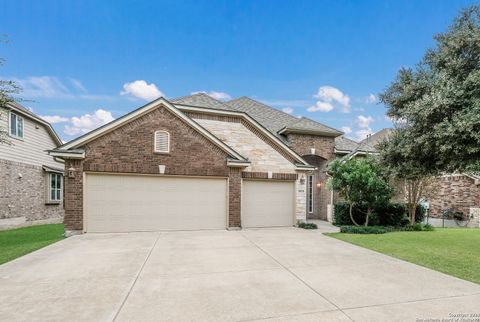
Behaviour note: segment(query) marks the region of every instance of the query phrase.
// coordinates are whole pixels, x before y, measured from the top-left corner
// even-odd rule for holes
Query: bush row
[[[414,225],[398,226],[340,226],[340,233],[361,234],[383,234],[388,232],[401,231],[433,231],[434,227],[429,224],[422,224],[418,223]]]
[[[369,223],[370,226],[405,226],[409,224],[407,207],[405,204],[397,203],[391,203],[384,206],[375,208],[370,216]],[[347,225],[354,225],[350,218],[348,204],[343,202],[335,204],[334,213],[335,224],[340,226]],[[353,217],[358,224],[364,224],[367,210],[366,207],[358,206],[353,208]],[[419,205],[416,211],[416,222],[419,223],[424,220],[426,211],[423,207]]]

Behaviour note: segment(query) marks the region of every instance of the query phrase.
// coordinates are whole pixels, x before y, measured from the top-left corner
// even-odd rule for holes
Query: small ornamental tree
[[[388,140],[379,144],[380,156],[379,161],[385,169],[385,173],[389,175],[392,179],[402,184],[407,206],[410,224],[415,224],[416,212],[422,198],[431,196],[436,190],[435,179],[435,170],[426,171],[423,162],[423,158],[418,156],[426,152],[418,149],[418,147],[411,143],[411,139],[408,132],[400,128],[396,130],[390,135]]]
[[[374,207],[388,203],[392,195],[393,191],[389,185],[388,180],[379,164],[371,156],[363,159],[353,158],[349,160],[342,159],[334,161],[329,167],[329,173],[331,177],[328,184],[330,189],[338,192],[345,200],[349,207],[349,214],[352,222],[357,226],[360,226],[355,220],[353,216],[353,208],[357,205],[363,205],[367,210],[365,220],[365,226],[368,226],[370,216]]]

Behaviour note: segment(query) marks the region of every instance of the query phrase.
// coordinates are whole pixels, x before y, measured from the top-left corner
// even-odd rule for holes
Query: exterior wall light
[[[71,167],[67,170],[68,174],[69,179],[70,178],[74,178],[75,176],[75,168]]]

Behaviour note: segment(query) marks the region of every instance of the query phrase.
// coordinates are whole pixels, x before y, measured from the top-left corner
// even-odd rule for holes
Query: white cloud
[[[294,109],[290,107],[286,107],[282,109],[283,112],[288,114],[292,114],[294,111]]]
[[[78,80],[73,78],[69,78],[70,82],[73,86],[74,87],[78,90],[85,93],[87,92],[86,88],[83,86],[82,82]]]
[[[357,140],[360,140],[358,141],[365,139],[369,134],[373,134],[374,133],[372,129],[370,128],[363,128],[365,129],[361,129],[355,132]]]
[[[370,124],[374,122],[374,118],[370,117],[372,116],[366,116],[360,115],[358,116],[357,117],[357,123],[360,128],[369,128]]]
[[[348,134],[352,132],[352,128],[348,126],[344,126],[342,127],[341,128],[342,132],[345,132],[343,133]]]
[[[317,101],[315,105],[314,106],[310,106],[307,110],[309,112],[317,112],[315,111],[328,112],[334,109],[333,105],[327,102]]]
[[[53,76],[31,76],[21,79],[12,77],[11,79],[17,82],[22,88],[22,96],[28,98],[38,97],[45,98],[70,99],[108,100],[112,99],[112,96],[102,95],[88,94],[82,83],[78,80],[69,77],[68,82],[64,82],[58,78]]]
[[[192,95],[200,93],[203,93],[208,95],[211,96],[211,97],[221,101],[226,101],[231,99],[232,98],[228,93],[222,92],[212,91],[208,92],[204,91],[195,91],[190,93]]]
[[[98,109],[92,114],[85,114],[79,117],[72,117],[70,120],[71,125],[65,125],[64,129],[64,133],[70,136],[72,136],[86,133],[113,120],[114,119],[110,111],[107,111],[102,109]]]
[[[24,79],[14,79],[23,89],[23,95],[30,97],[64,97],[72,95],[69,90],[58,78],[50,76],[31,76]]]
[[[374,94],[370,93],[368,96],[364,97],[364,103],[369,104],[373,104],[377,102],[377,98]]]
[[[120,92],[121,95],[127,95],[131,97],[139,98],[144,100],[149,101],[156,99],[162,96],[165,96],[163,92],[160,91],[154,83],[148,84],[143,80],[137,80],[132,82],[123,84],[123,91]]]
[[[50,116],[39,116],[43,119],[48,122],[53,124],[55,123],[59,123],[68,122],[69,120],[69,118],[64,117],[57,115],[54,115]]]
[[[348,113],[350,110],[350,97],[345,94],[340,90],[334,87],[330,86],[321,86],[318,91],[314,96],[314,97],[319,99],[319,102],[338,103],[340,106],[342,112]]]

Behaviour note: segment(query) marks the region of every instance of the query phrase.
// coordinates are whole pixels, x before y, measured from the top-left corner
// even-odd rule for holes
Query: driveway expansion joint
[[[308,288],[321,297],[326,301],[335,307],[340,311],[352,321],[354,321],[351,317],[338,306],[312,287],[287,267],[280,262],[274,257],[262,248],[257,244],[251,240],[243,233],[242,232],[242,236],[256,247],[266,255],[268,256],[287,271],[288,272],[295,278],[298,280]]]
[[[158,241],[162,235],[163,234],[159,233],[152,246],[145,259],[136,275],[134,280],[129,289],[125,297],[121,303],[120,306],[115,314],[114,319],[113,317],[112,322],[116,321],[120,313],[131,293],[137,281],[153,251]]]

